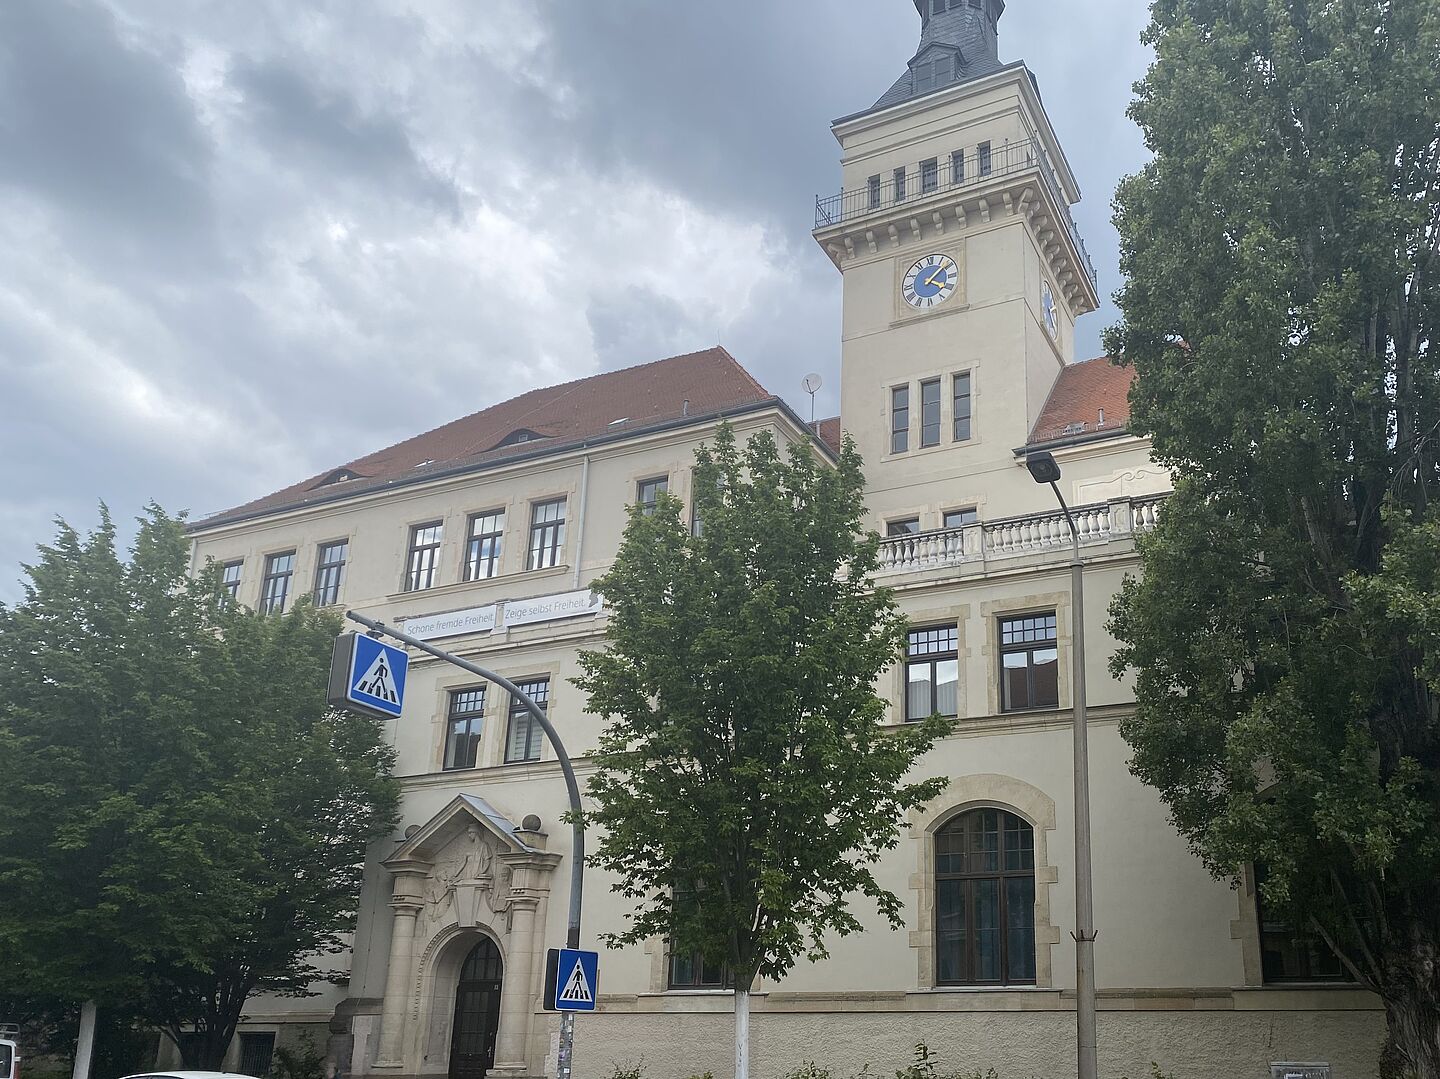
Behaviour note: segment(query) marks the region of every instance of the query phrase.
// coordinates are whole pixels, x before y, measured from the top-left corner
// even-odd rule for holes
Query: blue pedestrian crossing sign
[[[564,949],[552,949],[548,955],[545,1001],[546,1010],[585,1012],[595,1011],[598,992],[598,952]]]
[[[350,633],[337,638],[333,656],[328,696],[332,706],[360,712],[384,719],[398,719],[402,712],[409,661],[408,653],[365,635]]]

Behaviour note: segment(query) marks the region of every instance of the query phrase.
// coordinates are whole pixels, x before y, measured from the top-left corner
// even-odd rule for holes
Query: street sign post
[[[567,949],[552,949],[548,951],[544,1009],[565,1012],[590,1012],[595,1010],[598,993],[598,952]]]
[[[399,719],[402,711],[409,660],[408,652],[364,635],[348,632],[337,637],[333,654],[328,694],[329,703],[334,707],[359,712],[383,719]]]
[[[505,677],[437,647],[415,636],[388,627],[384,624],[349,610],[346,617],[371,631],[372,635],[389,637],[494,684],[505,690],[513,700],[521,703],[536,724],[544,731],[554,750],[564,778],[571,810],[572,847],[571,856],[571,881],[567,939],[568,951],[578,952],[581,937],[581,920],[585,856],[584,823],[579,786],[571,758],[558,732],[545,711],[522,689]],[[575,1011],[562,1011],[556,1079],[571,1079],[572,1069]],[[336,672],[332,669],[332,685],[349,686],[357,663],[352,661],[347,668],[346,681],[338,681]],[[595,996],[597,969],[592,965],[589,979],[591,996]],[[356,707],[347,700],[338,707]]]

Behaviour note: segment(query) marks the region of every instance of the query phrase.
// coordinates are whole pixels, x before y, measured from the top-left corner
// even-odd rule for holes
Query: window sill
[[[1359,982],[1330,980],[1308,981],[1296,980],[1298,981],[1266,982],[1261,985],[1245,987],[1250,991],[1279,992],[1300,990],[1307,991],[1370,991]]]
[[[1034,985],[976,985],[972,986],[960,985],[935,986],[918,991],[937,994],[942,993],[954,993],[974,995],[990,993],[1061,993],[1062,989],[1050,987],[1041,987]]]

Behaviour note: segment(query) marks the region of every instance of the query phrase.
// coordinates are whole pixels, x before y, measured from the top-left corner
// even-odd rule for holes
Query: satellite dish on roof
[[[820,374],[816,373],[806,375],[802,382],[802,387],[811,397],[811,408],[810,423],[813,428],[815,421],[815,401],[816,395],[823,385],[823,380]]]

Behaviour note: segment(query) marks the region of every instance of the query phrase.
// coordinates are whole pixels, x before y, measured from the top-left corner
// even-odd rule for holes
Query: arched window
[[[1036,979],[1035,917],[1035,849],[1033,828],[1018,816],[1000,809],[984,808],[965,813],[950,822],[935,835],[936,935],[936,985],[1033,985]]]

